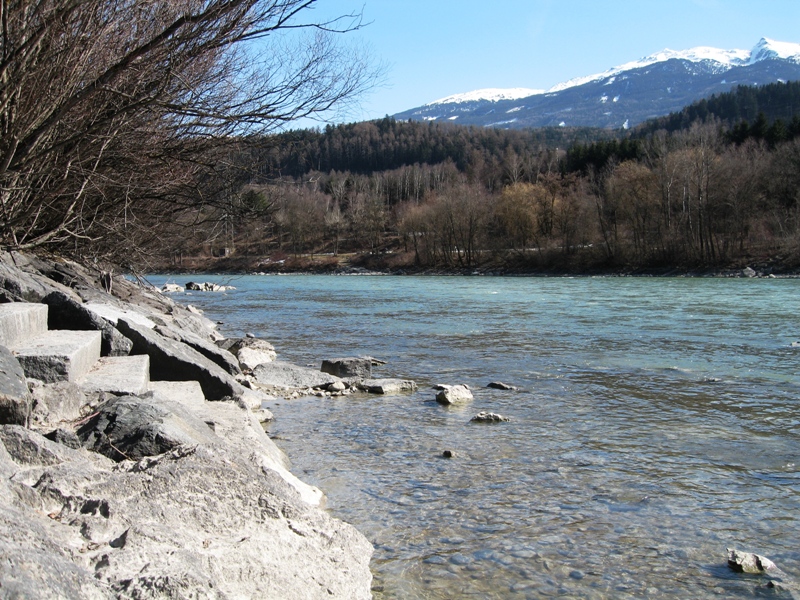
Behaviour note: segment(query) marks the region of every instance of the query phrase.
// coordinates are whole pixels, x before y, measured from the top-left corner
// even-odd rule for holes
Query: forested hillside
[[[718,268],[756,263],[785,269],[800,266],[800,128],[794,113],[798,95],[798,83],[738,89],[688,107],[682,112],[618,135],[598,130],[551,130],[509,131],[383,120],[265,138],[247,152],[231,152],[221,172],[235,175],[224,213],[198,209],[199,237],[168,240],[173,261],[202,253],[230,255],[256,268],[290,264],[301,267],[323,254],[328,265],[357,261],[384,268],[506,269],[572,271],[671,268]],[[741,118],[757,110],[753,122]]]

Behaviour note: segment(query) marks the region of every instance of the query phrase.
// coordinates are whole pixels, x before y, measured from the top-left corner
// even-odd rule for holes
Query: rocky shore
[[[189,307],[182,307],[153,289],[66,260],[5,253],[0,256],[0,474],[0,598],[370,598],[372,545],[353,527],[332,517],[323,509],[324,494],[293,476],[286,456],[266,435],[260,422],[272,417],[262,406],[269,390],[288,393],[295,383],[306,387],[306,379],[285,384],[279,377],[297,377],[290,366],[274,364],[274,350],[261,340],[222,340],[213,323]],[[334,364],[337,374],[324,373],[324,393],[344,393],[379,385],[362,376],[347,378],[347,365]]]

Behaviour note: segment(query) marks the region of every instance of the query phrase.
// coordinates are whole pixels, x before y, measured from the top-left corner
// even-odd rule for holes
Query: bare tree
[[[219,149],[230,143],[243,143],[249,136],[273,131],[292,120],[325,113],[370,87],[376,75],[361,53],[338,43],[338,35],[361,27],[360,15],[354,14],[323,22],[308,20],[317,0],[175,0],[168,2],[133,0],[0,0],[0,242],[7,247],[24,248],[49,243],[86,243],[122,231],[125,238],[139,244],[158,222],[175,220],[176,213],[219,201],[221,192],[215,180],[225,156]]]

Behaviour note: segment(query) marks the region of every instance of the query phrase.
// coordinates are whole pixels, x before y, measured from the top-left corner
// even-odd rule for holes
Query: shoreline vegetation
[[[484,263],[471,267],[422,266],[405,263],[396,253],[334,256],[330,255],[302,256],[283,256],[277,259],[246,256],[184,258],[179,264],[160,264],[148,272],[160,274],[201,275],[285,275],[289,274],[338,275],[433,276],[494,276],[551,277],[745,277],[800,278],[800,266],[771,259],[745,260],[717,267],[701,266],[628,267],[588,266],[572,268],[556,267],[534,267],[503,260],[489,260]]]

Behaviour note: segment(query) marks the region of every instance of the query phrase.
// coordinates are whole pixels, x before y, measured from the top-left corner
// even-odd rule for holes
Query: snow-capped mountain
[[[552,126],[592,126],[614,128],[629,127],[651,118],[666,115],[711,94],[730,91],[736,85],[756,85],[800,79],[800,44],[780,42],[763,37],[752,50],[725,50],[708,47],[698,47],[682,51],[665,50],[610,69],[602,73],[577,78],[558,84],[547,90],[523,88],[503,89],[486,89],[450,96],[394,116],[398,119],[451,121],[462,124],[512,128]]]

